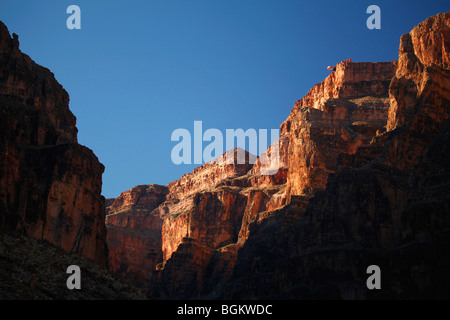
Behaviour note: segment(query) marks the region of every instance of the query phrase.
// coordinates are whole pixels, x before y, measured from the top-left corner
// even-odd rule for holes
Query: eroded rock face
[[[101,195],[102,175],[104,168],[92,151],[77,144],[76,118],[68,108],[69,96],[50,71],[36,64],[27,56],[20,51],[17,36],[11,37],[5,25],[0,22],[0,105],[1,109],[0,126],[0,226],[23,233],[35,239],[45,239],[67,251],[76,252],[103,265],[107,265],[107,256],[104,199]]]
[[[110,255],[109,261],[112,270],[126,276],[142,287],[146,288],[158,264],[160,269],[177,249],[182,242],[184,238],[196,239],[199,244],[211,248],[217,248],[237,241],[241,226],[241,222],[245,209],[246,197],[240,194],[236,188],[223,186],[219,187],[220,183],[247,173],[253,165],[249,163],[249,156],[247,152],[243,153],[244,157],[241,164],[237,162],[237,158],[240,154],[237,149],[230,153],[225,153],[222,160],[214,163],[208,163],[198,168],[194,172],[185,175],[180,179],[165,186],[138,186],[121,194],[109,207],[106,223],[108,230],[108,244]],[[227,155],[233,157],[235,161],[226,163]]]
[[[317,85],[309,91],[305,97],[297,102],[288,118],[281,126],[281,135],[289,138],[287,157],[289,162],[287,175],[288,195],[312,195],[318,190],[324,190],[329,174],[335,173],[338,157],[342,154],[354,154],[359,146],[368,144],[377,131],[384,131],[389,106],[388,91],[390,82],[395,73],[397,62],[377,63],[356,63],[345,61],[336,65],[336,72],[328,76],[322,83]]]
[[[237,242],[239,233],[241,228],[242,220],[247,203],[247,198],[234,190],[223,187],[210,191],[196,194],[192,201],[192,205],[190,209],[184,212],[174,215],[168,215],[165,217],[162,231],[163,235],[163,245],[164,261],[168,260],[174,251],[176,251],[183,238],[191,238],[197,240],[199,244],[211,248],[219,248]]]
[[[305,107],[322,110],[326,102],[331,99],[351,99],[370,96],[375,97],[385,97],[388,91],[391,80],[395,73],[395,68],[396,62],[353,62],[349,59],[341,62],[336,65],[336,71],[331,74],[322,82],[316,85],[300,100],[295,105],[288,119],[295,117],[296,112]]]
[[[368,146],[359,147],[353,155],[342,157],[339,171],[329,177],[325,190],[315,193],[301,219],[285,228],[286,218],[282,215],[260,219],[250,225],[250,236],[239,253],[233,278],[222,292],[222,297],[245,298],[345,298],[349,299],[384,298],[447,298],[450,281],[445,270],[450,266],[449,243],[448,239],[450,198],[449,153],[449,115],[450,105],[448,97],[450,86],[447,51],[450,43],[449,22],[450,12],[429,18],[402,38],[397,73],[390,86],[390,105],[387,131],[375,137]],[[365,283],[367,278],[366,267],[374,264],[380,266],[383,276],[383,289],[377,292],[367,290]],[[425,50],[422,43],[426,43],[431,47]],[[257,265],[255,261],[266,262]]]
[[[390,144],[390,151],[385,157],[389,164],[400,168],[412,168],[417,164],[423,151],[428,146],[432,139],[439,131],[442,124],[449,116],[450,112],[448,105],[450,100],[449,79],[449,64],[450,56],[449,39],[450,35],[449,24],[449,13],[437,15],[421,23],[410,32],[401,37],[399,53],[399,66],[390,88],[390,105],[387,131],[396,130],[400,131],[406,129],[407,133],[397,140],[397,144]]]
[[[168,193],[168,188],[157,185],[141,185],[122,193],[109,207],[106,218],[107,234],[107,240],[109,252],[109,263],[111,270],[121,275],[142,287],[146,287],[149,280],[156,265],[162,261],[162,245],[161,232],[163,220],[158,213],[152,213],[165,200]]]
[[[167,185],[170,191],[169,199],[181,199],[202,191],[207,190],[214,187],[223,180],[238,177],[246,174],[251,169],[253,165],[250,160],[251,155],[246,151],[239,148],[237,148],[225,153],[220,157],[195,169],[190,173],[184,175],[179,179],[172,182]]]
[[[238,167],[203,166],[167,186],[169,193],[151,214],[161,218],[161,262],[149,277],[148,291],[153,298],[231,298],[240,299],[305,298],[418,298],[431,294],[437,297],[449,296],[439,283],[450,284],[445,271],[450,265],[448,250],[449,210],[448,151],[449,125],[448,121],[450,84],[448,67],[449,17],[448,13],[430,18],[401,39],[399,62],[359,63],[347,61],[338,64],[335,72],[309,91],[307,95],[296,103],[288,118],[281,126],[280,144],[269,147],[267,153],[279,152],[279,167],[276,175],[262,175],[265,165],[258,161],[251,167]],[[366,290],[367,266],[378,264],[383,271],[385,289],[382,293]]]
[[[65,143],[77,143],[77,137],[76,118],[69,109],[69,96],[62,86],[56,81],[53,74],[47,69],[38,65],[28,56],[22,53],[19,49],[19,42],[17,37],[11,38],[7,28],[1,21],[0,23],[0,57],[1,61],[0,76],[1,81],[0,90],[0,94],[5,98],[7,97],[16,103],[25,105],[35,110],[35,114],[41,116],[45,114],[45,120],[38,117],[37,121],[49,121],[51,125],[44,127],[35,127],[38,123],[33,127],[34,131],[31,135],[25,136],[26,132],[17,132],[22,138],[31,140],[34,145],[43,145]],[[56,135],[51,137],[50,129],[57,131]],[[17,116],[16,121],[20,120]]]
[[[145,209],[145,214],[160,218],[162,222],[160,229],[161,243],[145,244],[144,228],[137,223],[129,224],[143,214],[134,208],[140,200],[141,189],[137,187],[124,193],[111,205],[107,221],[111,265],[120,272],[126,269],[134,270],[130,278],[146,284],[151,296],[164,298],[169,291],[173,297],[183,298],[189,291],[196,296],[207,294],[212,287],[203,282],[214,277],[216,283],[225,283],[231,275],[240,247],[244,246],[251,233],[251,225],[256,221],[269,220],[278,215],[286,217],[284,227],[299,220],[305,212],[310,198],[318,190],[324,189],[329,175],[337,170],[338,159],[341,153],[349,155],[354,154],[359,146],[368,145],[377,132],[384,131],[389,107],[388,89],[390,80],[395,72],[396,62],[384,63],[363,63],[355,64],[348,61],[338,65],[338,77],[332,74],[324,81],[320,90],[313,88],[303,100],[311,101],[312,96],[318,94],[323,95],[322,104],[299,108],[304,103],[301,99],[294,107],[290,117],[282,126],[280,139],[265,152],[270,158],[278,153],[276,174],[266,174],[273,164],[262,163],[260,157],[255,164],[237,164],[237,150],[233,151],[234,161],[232,165],[222,161],[206,164],[177,180],[167,185],[168,193],[159,204]],[[147,255],[147,249],[162,254],[161,264],[153,260],[151,264],[135,263],[130,261],[142,261],[142,257]],[[134,258],[114,254],[133,245]],[[154,268],[147,268],[144,281],[132,277],[152,264]],[[127,203],[130,210],[121,212],[122,203]],[[126,217],[128,222],[120,224],[116,217]],[[176,285],[170,281],[180,281],[184,276],[183,285]],[[226,276],[219,273],[226,266]],[[326,87],[339,84],[340,89]],[[116,234],[118,227],[122,228],[121,234]],[[357,82],[365,81],[362,88]],[[324,94],[324,90],[330,91],[331,95]],[[360,95],[355,90],[363,90]],[[145,198],[152,197],[146,193]],[[154,192],[150,188],[146,192]]]

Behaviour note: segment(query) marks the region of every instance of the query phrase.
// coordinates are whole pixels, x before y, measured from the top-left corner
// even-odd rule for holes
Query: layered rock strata
[[[238,256],[233,276],[219,296],[230,298],[330,298],[335,299],[400,298],[404,299],[419,298],[436,299],[448,297],[450,281],[445,270],[450,266],[448,232],[450,226],[448,216],[450,205],[449,147],[450,75],[448,66],[450,41],[450,12],[429,18],[401,38],[398,67],[389,89],[390,105],[387,123],[387,131],[374,137],[369,146],[359,147],[353,155],[342,155],[338,172],[330,176],[324,190],[316,193],[310,201],[302,218],[286,228],[286,216],[281,214],[261,218],[250,226],[250,236]],[[366,286],[368,265],[378,265],[382,271],[382,290],[368,290]],[[288,207],[283,211],[297,211]]]
[[[0,150],[0,226],[17,231],[35,239],[44,239],[65,250],[78,253],[103,265],[107,265],[107,256],[104,199],[101,194],[103,166],[91,150],[78,144],[77,137],[76,119],[69,108],[69,96],[62,86],[56,81],[53,74],[47,69],[38,65],[20,51],[17,34],[11,37],[5,25],[0,22]]]
[[[205,165],[167,186],[168,192],[165,199],[148,213],[161,219],[161,246],[156,248],[162,260],[149,275],[146,289],[153,298],[217,298],[252,299],[293,298],[297,299],[326,298],[340,299],[448,297],[449,278],[446,271],[450,265],[448,246],[450,184],[448,168],[450,79],[449,68],[450,12],[429,18],[400,39],[399,61],[378,63],[344,61],[338,64],[335,71],[298,101],[281,127],[279,141],[268,149],[267,154],[279,153],[279,169],[275,175],[261,175],[264,166],[260,161],[224,176],[222,168]],[[379,265],[383,273],[383,291],[371,291],[366,288],[367,268],[371,265]],[[139,232],[134,239],[138,244]]]
[[[328,176],[336,171],[340,154],[354,155],[359,146],[368,145],[377,132],[383,132],[388,117],[389,101],[388,88],[396,68],[396,62],[378,63],[354,63],[346,61],[337,65],[337,71],[318,84],[301,100],[296,103],[288,119],[282,124],[280,139],[265,152],[270,157],[278,153],[277,169],[273,175],[264,174],[263,170],[270,166],[262,163],[260,157],[255,164],[226,164],[226,160],[208,163],[164,187],[167,193],[156,202],[143,209],[137,209],[141,198],[153,197],[155,190],[146,186],[140,186],[122,193],[109,208],[107,220],[110,263],[115,271],[128,276],[147,288],[154,297],[184,297],[191,291],[200,296],[205,294],[221,283],[225,283],[232,274],[239,250],[246,242],[250,234],[250,227],[254,221],[283,212],[289,224],[301,219],[310,199],[314,193],[325,188]],[[165,284],[182,278],[187,279],[175,289],[166,290]],[[153,240],[153,246],[145,239],[149,231],[154,235],[161,238],[161,244]],[[142,215],[158,220],[160,224],[148,226],[143,222]],[[161,258],[159,263],[149,258],[148,249]],[[135,273],[146,273],[144,278],[137,279]],[[140,196],[133,198],[138,188]],[[143,256],[150,263],[142,263]],[[238,153],[236,148],[234,155],[236,159]],[[125,201],[127,210],[122,208]]]

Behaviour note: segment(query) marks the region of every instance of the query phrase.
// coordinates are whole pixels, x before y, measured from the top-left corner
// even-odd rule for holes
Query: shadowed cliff
[[[69,109],[69,96],[49,70],[36,64],[26,55],[21,52],[17,35],[11,37],[5,25],[0,22],[0,202],[0,225],[35,239],[43,239],[67,251],[74,252],[91,259],[102,265],[107,266],[106,229],[104,223],[104,199],[101,195],[103,166],[91,150],[77,143],[76,118]]]
[[[450,280],[445,270],[450,264],[448,247],[450,179],[448,163],[450,82],[449,78],[450,14],[446,12],[427,19],[401,38],[398,61],[377,63],[344,61],[336,65],[336,71],[311,89],[304,98],[296,103],[288,118],[281,126],[279,142],[280,167],[276,176],[261,176],[261,162],[249,167],[234,168],[225,175],[223,169],[206,164],[166,186],[135,188],[122,194],[108,210],[107,228],[116,230],[120,223],[120,235],[112,233],[108,236],[108,243],[114,243],[114,248],[136,248],[131,255],[140,259],[142,252],[153,251],[152,259],[142,268],[117,255],[110,255],[110,261],[124,274],[131,271],[141,273],[140,284],[155,298],[319,299],[323,298],[344,299],[449,297]],[[383,278],[383,291],[371,291],[366,288],[367,267],[374,264],[381,267]],[[143,224],[133,223],[139,219],[155,219],[159,222],[149,227],[160,242],[142,245]],[[140,199],[155,199],[155,189],[162,196],[137,209]],[[121,206],[125,197],[129,200],[126,210]],[[139,197],[129,196],[139,191]]]

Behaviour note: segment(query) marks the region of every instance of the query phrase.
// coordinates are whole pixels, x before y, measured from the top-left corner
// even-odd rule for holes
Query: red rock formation
[[[157,264],[147,288],[154,298],[330,298],[419,297],[437,286],[439,282],[450,283],[442,277],[450,263],[447,238],[450,182],[448,178],[449,134],[449,13],[435,16],[420,24],[409,34],[401,38],[399,62],[374,63],[345,61],[336,65],[336,71],[311,89],[304,98],[298,101],[281,127],[279,143],[269,147],[267,154],[279,153],[278,170],[274,176],[261,174],[268,167],[258,160],[253,167],[240,166],[205,165],[167,186],[169,193],[151,214],[162,219],[161,246],[162,263]],[[366,267],[372,264],[380,264],[386,278],[387,289],[383,294],[368,293],[366,286]],[[433,279],[417,271],[422,265]],[[436,296],[445,296],[445,290],[436,290]],[[437,267],[440,257],[445,267]],[[136,233],[133,240],[138,242],[140,233]],[[427,243],[429,238],[438,240]]]
[[[159,214],[153,212],[161,203],[165,201],[168,191],[167,187],[156,185],[141,185],[122,193],[109,207],[106,218],[107,234],[107,240],[109,252],[109,264],[112,271],[118,273],[142,287],[146,287],[157,264],[162,261],[162,244],[161,239],[162,219]]]
[[[400,168],[411,167],[416,165],[422,152],[431,141],[432,137],[439,132],[441,124],[448,118],[450,111],[447,105],[450,100],[449,79],[449,64],[450,56],[449,41],[450,33],[449,29],[450,19],[448,14],[440,14],[421,23],[410,32],[401,37],[399,53],[399,64],[395,77],[391,83],[390,94],[391,105],[389,111],[387,127],[388,132],[395,129],[407,128],[409,134],[392,146],[386,160],[389,164]]]
[[[109,214],[107,221],[110,262],[114,269],[142,284],[150,283],[149,291],[156,296],[162,296],[154,290],[164,290],[161,281],[174,281],[184,275],[184,277],[220,278],[222,284],[226,279],[207,270],[222,270],[222,266],[227,266],[227,270],[232,270],[237,257],[238,248],[244,245],[250,233],[250,226],[255,221],[278,214],[285,216],[289,224],[301,218],[313,193],[317,190],[324,189],[329,175],[336,170],[340,153],[354,154],[359,146],[368,145],[377,131],[384,131],[388,110],[388,90],[390,78],[394,75],[396,63],[355,63],[346,62],[338,65],[338,77],[332,75],[324,81],[321,90],[336,91],[335,95],[322,100],[324,105],[317,105],[318,109],[306,106],[298,108],[315,94],[315,88],[295,105],[291,115],[282,126],[282,134],[276,143],[267,150],[267,155],[271,157],[278,153],[276,174],[270,175],[264,174],[271,164],[262,164],[259,158],[253,167],[249,164],[236,164],[237,153],[234,149],[234,164],[228,164],[224,161],[206,164],[177,180],[167,185],[168,193],[164,199],[141,211],[135,209],[143,193],[147,199],[154,191],[135,188],[120,195],[110,207],[110,213],[121,218],[113,220]],[[144,244],[146,227],[137,223],[130,224],[130,221],[139,220],[142,214],[158,217],[163,221],[160,229],[161,243]],[[154,259],[149,263],[142,263],[143,257],[147,256],[147,250],[163,254],[159,265]],[[198,294],[207,292],[203,284],[197,283],[199,290]],[[189,264],[195,264],[187,271],[182,269]],[[125,202],[129,209],[125,212],[121,209]],[[337,84],[344,89],[327,88]],[[137,273],[145,274],[144,278],[135,277]],[[279,209],[289,203],[289,209]],[[179,275],[167,274],[179,271]],[[355,93],[360,88],[362,95]],[[159,270],[154,274],[150,273],[155,269]],[[372,71],[374,80],[370,81]],[[126,216],[127,222],[121,223]],[[366,81],[361,87],[360,81]],[[227,254],[222,254],[225,247]]]
[[[281,126],[281,135],[289,137],[287,182],[288,186],[288,195],[310,195],[325,188],[328,176],[335,171],[338,158],[342,154],[354,154],[358,147],[368,144],[377,131],[384,131],[389,106],[388,97],[389,82],[395,74],[396,62],[380,63],[355,63],[346,61],[338,64],[336,72],[332,73],[321,83],[312,88],[305,97],[297,102],[288,118]]]
[[[336,65],[336,71],[332,73],[321,83],[314,86],[302,99],[297,102],[288,118],[289,121],[302,107],[314,108],[322,111],[326,101],[333,99],[349,99],[369,96],[378,97],[385,97],[388,91],[391,80],[395,72],[395,66],[396,62],[380,62],[376,63],[354,62],[347,60]]]
[[[185,174],[179,179],[172,182],[167,185],[170,191],[169,199],[173,198],[177,199],[181,199],[216,186],[220,182],[223,180],[244,175],[252,168],[253,164],[249,163],[250,154],[246,151],[238,148],[225,153],[220,157],[195,169],[192,173]],[[232,157],[232,161],[228,161],[230,156]]]
[[[155,273],[155,277],[151,284],[149,293],[151,298],[155,299],[184,297],[203,296],[207,298],[211,291],[215,290],[231,278],[237,255],[238,245],[229,245],[216,250],[199,244],[195,239],[189,238],[183,238],[178,248],[164,265],[159,267]]]
[[[387,124],[388,131],[375,137],[370,145],[359,148],[353,156],[345,156],[338,172],[330,177],[324,190],[315,194],[301,218],[292,224],[281,214],[262,215],[250,225],[250,236],[239,253],[233,277],[222,290],[221,298],[345,298],[349,299],[362,298],[448,298],[449,279],[446,271],[450,264],[449,246],[450,170],[450,127],[449,110],[450,74],[447,62],[450,43],[450,13],[435,15],[419,25],[409,34],[402,36],[397,73],[390,86],[390,106]],[[382,291],[369,291],[365,285],[367,277],[366,267],[374,264],[380,266],[382,273]],[[298,211],[287,206],[280,211]]]
[[[104,224],[104,199],[101,195],[102,175],[104,168],[92,151],[77,144],[76,118],[68,108],[69,96],[50,71],[36,64],[27,56],[20,51],[17,35],[11,38],[5,25],[0,22],[0,104],[1,108],[0,127],[0,226],[21,232],[35,239],[44,239],[66,250],[79,253],[104,265],[107,263],[106,232]]]
[[[192,199],[192,205],[188,210],[165,216],[162,231],[164,261],[168,260],[174,251],[176,251],[183,238],[191,238],[197,240],[200,245],[211,248],[219,248],[237,242],[239,232],[240,232],[242,219],[246,206],[247,198],[234,190],[224,187],[211,191],[198,193]]]
[[[76,119],[69,109],[69,96],[62,86],[56,81],[53,74],[47,69],[34,63],[29,56],[22,53],[19,49],[18,36],[12,39],[9,34],[7,27],[0,21],[0,36],[1,34],[0,47],[1,62],[0,75],[1,82],[0,89],[0,95],[12,99],[15,103],[22,104],[32,108],[38,115],[45,114],[45,120],[37,118],[38,121],[48,121],[52,124],[46,128],[33,128],[37,131],[33,132],[31,136],[19,136],[23,133],[18,131],[18,139],[31,139],[33,144],[38,145],[43,145],[65,143],[77,143],[77,136]],[[55,136],[49,137],[51,129],[57,132]],[[49,139],[58,139],[55,141],[49,141]],[[16,121],[20,120],[16,117]]]
[[[165,186],[139,186],[122,193],[109,207],[106,223],[108,230],[108,236],[107,240],[110,254],[109,260],[112,270],[121,274],[131,279],[143,287],[147,285],[157,264],[166,261],[178,247],[184,238],[189,237],[197,239],[201,245],[214,248],[237,241],[240,228],[240,223],[244,211],[246,198],[231,188],[224,187],[216,188],[219,183],[246,173],[253,166],[248,163],[249,156],[247,152],[243,153],[247,162],[238,165],[237,158],[239,154],[235,149],[233,153],[225,153],[220,161],[206,164],[198,168],[193,172]],[[232,154],[234,160],[230,165],[226,161],[227,154]],[[211,215],[207,214],[212,211],[217,214]]]

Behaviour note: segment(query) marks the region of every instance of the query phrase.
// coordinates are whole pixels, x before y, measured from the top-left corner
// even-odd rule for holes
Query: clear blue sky
[[[226,0],[133,0],[129,1],[83,0],[0,0],[0,19],[19,36],[21,49],[35,61],[51,70],[70,95],[70,108],[76,116],[80,143],[92,149],[106,168],[103,178],[103,195],[114,198],[121,192],[140,184],[166,184],[193,170],[196,165],[173,165],[170,152],[176,143],[169,140],[174,129],[185,128],[192,131],[194,120],[202,120],[204,129],[265,129],[277,128],[287,117],[293,105],[315,84],[322,81],[329,73],[325,67],[348,58],[358,61],[389,61],[398,59],[399,37],[430,16],[450,10],[449,1],[372,1]],[[382,30],[368,30],[366,8],[374,3],[381,8]],[[68,30],[66,9],[73,3],[81,8],[81,30]]]

